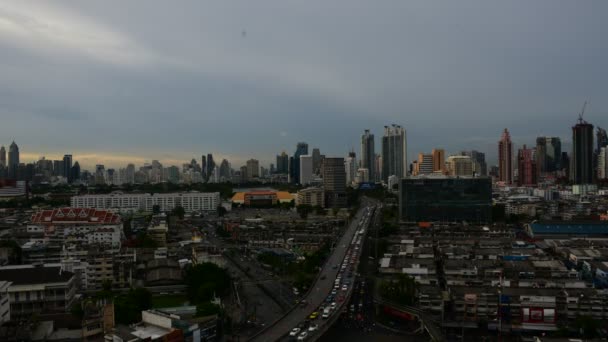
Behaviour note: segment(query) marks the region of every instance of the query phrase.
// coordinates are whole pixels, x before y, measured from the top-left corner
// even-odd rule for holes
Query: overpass
[[[335,248],[323,266],[314,283],[310,288],[303,300],[307,304],[293,306],[286,314],[249,339],[249,341],[279,341],[289,334],[290,330],[302,323],[306,320],[310,313],[320,306],[334,287],[334,282],[340,269],[333,266],[342,264],[348,249],[355,234],[360,228],[360,223],[366,222],[368,225],[370,220],[365,217],[366,210],[373,207],[373,203],[364,203],[350,223],[348,227],[338,242]],[[320,328],[326,324],[331,324],[335,320],[331,319],[326,321],[319,321]],[[339,316],[340,309],[337,309],[332,316]],[[349,287],[349,294],[351,290]]]
[[[432,340],[438,342],[445,341],[445,338],[439,326],[433,317],[427,313],[420,309],[415,307],[396,304],[392,302],[374,298],[374,303],[383,306],[389,307],[393,309],[401,312],[406,313],[418,319],[421,324],[421,328],[428,333]]]

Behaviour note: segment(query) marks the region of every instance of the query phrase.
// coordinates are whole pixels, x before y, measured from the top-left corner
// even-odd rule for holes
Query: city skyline
[[[548,0],[527,4],[525,15],[516,3],[487,4],[481,1],[467,1],[439,6],[425,2],[374,4],[363,2],[347,8],[311,2],[284,7],[263,3],[250,6],[223,4],[191,4],[187,7],[150,3],[144,16],[137,3],[109,5],[58,2],[16,2],[4,4],[0,16],[7,25],[0,28],[0,46],[4,52],[0,88],[0,136],[6,145],[15,138],[26,152],[23,160],[33,160],[40,155],[89,154],[106,164],[113,165],[115,150],[128,159],[187,159],[201,150],[222,154],[226,159],[246,161],[251,155],[268,164],[279,150],[292,150],[293,143],[301,140],[322,148],[327,155],[344,156],[367,127],[379,138],[383,125],[394,122],[407,128],[409,156],[438,147],[454,152],[474,148],[485,153],[491,164],[495,158],[495,133],[508,126],[515,144],[532,146],[537,136],[556,136],[570,146],[572,120],[585,98],[591,100],[585,119],[598,127],[607,127],[608,100],[604,95],[606,48],[602,42],[607,25],[602,14],[608,9],[606,2],[554,6]],[[158,25],[153,12],[168,18],[180,17],[170,27]],[[332,18],[340,16],[340,26]],[[414,13],[416,20],[407,19]]]

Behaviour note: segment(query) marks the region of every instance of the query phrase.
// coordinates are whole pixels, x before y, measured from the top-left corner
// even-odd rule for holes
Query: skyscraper
[[[213,156],[210,152],[207,156],[207,161],[206,159],[207,165],[206,164],[207,168],[206,171],[207,173],[207,177],[210,177],[212,174],[216,166],[213,159]]]
[[[72,178],[72,155],[66,154],[63,158],[63,177],[67,179],[68,183],[71,183],[73,179]]]
[[[18,171],[20,160],[19,148],[18,148],[17,144],[13,141],[9,148],[8,157],[8,172],[9,178],[18,178]]]
[[[327,207],[338,208],[346,207],[347,203],[346,192],[346,174],[344,166],[344,158],[324,158],[323,174],[325,197],[325,202]]]
[[[479,176],[487,176],[487,166],[484,153],[474,150],[469,151],[464,151],[460,154],[471,157],[472,164],[474,173]]]
[[[445,151],[442,149],[433,149],[432,151],[433,167],[433,172],[439,172],[444,173],[445,171]]]
[[[500,140],[498,143],[499,181],[503,182],[506,184],[512,184],[513,180],[512,155],[512,144],[509,132],[505,127]]]
[[[313,178],[314,170],[314,157],[311,155],[301,155],[300,158],[300,172],[299,170],[300,178],[300,184],[305,185],[310,184]]]
[[[0,149],[0,168],[6,167],[7,166],[6,155],[6,151],[4,146],[1,146]]]
[[[225,159],[223,159],[220,165],[219,170],[220,181],[226,181],[230,179],[231,177],[231,167],[229,162]]]
[[[606,147],[601,147],[598,154],[598,179],[602,179],[603,180],[608,179],[608,147],[604,146]]]
[[[321,166],[321,154],[319,148],[313,148],[312,153],[312,165],[313,173],[315,174],[319,174]]]
[[[369,132],[371,131],[366,129],[364,133],[361,138],[361,168],[368,169],[368,173],[370,181],[376,180],[375,173],[375,158],[374,135]]]
[[[207,173],[207,159],[205,155],[202,155],[201,158],[201,174],[203,179],[206,179]]]
[[[71,170],[71,177],[72,181],[80,180],[81,174],[81,169],[79,164],[77,160],[72,167]]]
[[[288,174],[289,168],[289,158],[287,154],[286,154],[284,150],[281,154],[276,156],[276,172],[279,174]]]
[[[356,155],[354,151],[350,151],[348,156],[345,160],[346,181],[349,185],[354,183],[356,178],[358,166],[357,165]]]
[[[560,170],[561,154],[561,140],[557,137],[538,137],[536,141],[536,164],[538,171],[537,177],[545,173],[554,172]]]
[[[517,184],[520,186],[533,186],[537,184],[537,167],[533,149],[528,149],[524,143],[523,148],[518,150],[518,155],[517,159],[518,165],[518,180]]]
[[[570,170],[570,180],[575,184],[589,184],[593,183],[593,125],[585,121],[581,114],[576,125],[572,127],[572,143],[573,141],[572,154],[570,160],[571,165]]]
[[[255,159],[251,159],[246,162],[247,176],[247,180],[251,180],[254,178],[259,178],[260,174],[259,163],[259,161]]]
[[[386,184],[388,181],[388,177],[392,175],[402,178],[407,176],[407,149],[406,132],[404,128],[398,125],[393,124],[393,125],[384,127],[384,134],[382,138],[382,179]]]
[[[608,146],[608,135],[605,129],[598,127],[597,128],[596,139],[597,147],[597,151],[598,151],[603,147],[604,147]],[[1,157],[1,152],[0,154],[0,159]]]
[[[297,145],[296,150],[293,156],[293,167],[291,171],[292,178],[292,182],[295,183],[300,183],[300,156],[304,155],[308,155],[308,144],[304,142],[298,142]]]

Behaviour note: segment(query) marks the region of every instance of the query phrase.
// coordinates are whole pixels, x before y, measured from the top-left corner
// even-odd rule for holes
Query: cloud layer
[[[509,127],[516,144],[533,144],[537,135],[559,136],[570,141],[570,129],[584,100],[590,99],[587,120],[597,125],[608,126],[608,47],[606,43],[608,2],[514,1],[505,2],[467,1],[432,3],[425,1],[239,1],[227,2],[182,2],[147,1],[113,2],[24,1],[0,2],[0,144],[8,145],[13,138],[28,156],[72,154],[90,165],[100,161],[118,167],[131,158],[135,161],[158,159],[179,163],[208,152],[229,157],[235,166],[252,156],[268,164],[282,149],[292,153],[297,141],[305,141],[329,155],[344,155],[352,146],[358,151],[359,134],[368,127],[380,138],[384,124],[399,123],[408,129],[409,156],[441,146],[452,153],[464,149],[485,150],[492,161],[501,129]]]

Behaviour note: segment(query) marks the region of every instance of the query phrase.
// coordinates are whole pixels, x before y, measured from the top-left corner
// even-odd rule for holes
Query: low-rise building
[[[142,194],[129,194],[118,191],[108,194],[90,194],[71,197],[71,206],[77,208],[114,209],[123,212],[132,212],[143,211],[152,212],[157,205],[161,212],[168,212],[179,206],[183,207],[186,213],[210,211],[216,211],[218,206],[221,204],[219,192],[208,193],[194,192]]]
[[[10,305],[10,314],[13,319],[24,318],[28,318],[35,313],[63,313],[67,312],[73,303],[76,290],[75,277],[73,273],[62,270],[60,266],[52,267],[47,267],[28,265],[22,265],[18,266],[8,266],[0,267],[0,281],[6,281],[11,283],[8,290]]]

